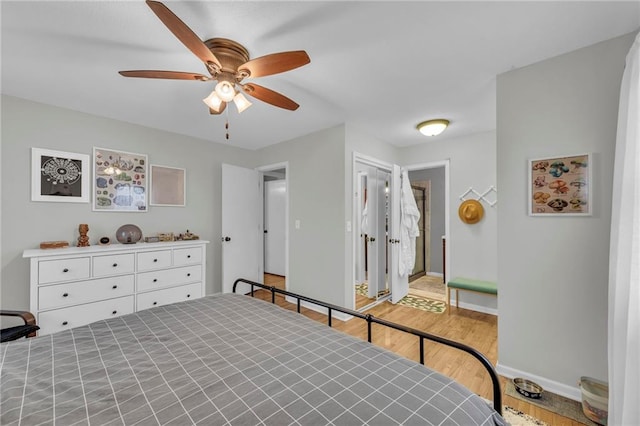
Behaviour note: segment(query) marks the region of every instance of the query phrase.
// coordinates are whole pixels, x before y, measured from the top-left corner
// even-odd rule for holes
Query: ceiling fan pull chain
[[[226,121],[225,125],[226,135],[226,140],[229,140],[229,130],[228,132],[229,127],[228,112],[228,108],[226,111]]]

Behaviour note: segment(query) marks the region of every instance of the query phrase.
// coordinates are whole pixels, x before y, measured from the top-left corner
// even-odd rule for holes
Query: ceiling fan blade
[[[260,100],[275,106],[292,111],[297,109],[300,106],[295,102],[283,95],[270,89],[251,83],[249,84],[245,84],[241,87],[245,93]]]
[[[171,32],[191,51],[206,64],[212,63],[219,68],[222,68],[220,62],[199,37],[181,20],[169,9],[165,5],[160,2],[151,0],[147,0],[146,3]]]
[[[238,67],[238,73],[242,74],[243,71],[247,71],[251,77],[260,77],[285,72],[302,66],[310,63],[310,58],[304,50],[294,51],[276,53],[267,55],[257,58],[251,60]]]
[[[213,115],[218,115],[222,113],[226,108],[227,104],[226,102],[222,102],[219,111],[215,111],[214,109],[210,108],[209,109],[210,114]]]
[[[129,71],[119,71],[119,74],[126,77],[151,78],[164,79],[191,80],[204,81],[211,80],[211,78],[201,74],[186,72],[169,71],[149,70],[133,70]]]

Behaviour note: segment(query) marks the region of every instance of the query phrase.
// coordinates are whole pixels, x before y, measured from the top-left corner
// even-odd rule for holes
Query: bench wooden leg
[[[457,287],[455,291],[456,295],[456,307],[458,310],[459,306],[459,293]]]

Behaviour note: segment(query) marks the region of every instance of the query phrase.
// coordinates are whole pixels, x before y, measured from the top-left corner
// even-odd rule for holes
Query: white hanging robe
[[[405,169],[401,176],[400,213],[400,240],[399,265],[399,276],[409,275],[414,268],[416,251],[415,240],[419,235],[420,231],[419,229],[420,213],[415,200],[407,171]]]

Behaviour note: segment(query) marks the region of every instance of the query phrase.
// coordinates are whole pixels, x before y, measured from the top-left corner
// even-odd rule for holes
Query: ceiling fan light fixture
[[[215,87],[215,91],[219,98],[223,101],[228,102],[232,101],[236,93],[234,85],[230,82],[225,80],[221,80]]]
[[[443,119],[436,119],[432,120],[428,120],[420,123],[416,126],[419,131],[426,136],[436,136],[440,134],[447,128],[449,124],[449,120]]]
[[[239,113],[241,113],[252,105],[252,104],[242,93],[238,92],[233,99]]]
[[[211,92],[211,93],[208,97],[204,98],[203,101],[208,107],[217,112],[220,112],[221,104],[222,106],[222,101],[215,90]]]

